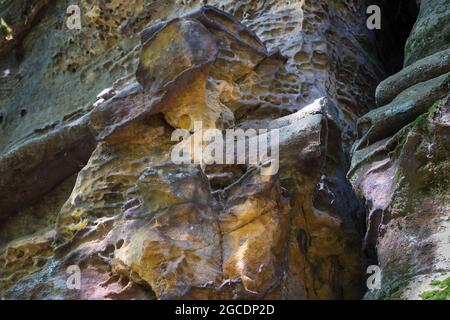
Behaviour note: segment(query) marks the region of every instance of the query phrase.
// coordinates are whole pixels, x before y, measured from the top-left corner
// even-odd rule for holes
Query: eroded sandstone
[[[16,162],[8,163],[8,157],[19,158],[37,146],[35,139],[42,139],[45,152],[27,163],[27,174],[19,179],[6,180],[28,188],[32,197],[25,202],[34,203],[39,197],[36,190],[47,193],[53,184],[27,186],[28,176],[39,177],[42,165],[52,159],[58,163],[66,163],[61,154],[68,154],[65,131],[77,124],[80,132],[74,135],[74,145],[88,154],[78,159],[81,167],[54,168],[57,182],[77,173],[77,179],[70,196],[57,214],[56,226],[49,225],[49,233],[38,262],[21,265],[23,272],[14,267],[2,269],[1,295],[7,298],[78,298],[101,299],[134,298],[276,298],[293,299],[316,298],[359,298],[363,291],[364,256],[361,251],[362,206],[344,176],[348,166],[347,154],[356,131],[355,120],[369,109],[373,99],[364,93],[374,87],[383,72],[357,40],[370,37],[364,26],[364,7],[360,3],[288,2],[224,2],[219,5],[233,16],[210,6],[192,11],[200,2],[187,2],[186,7],[179,7],[175,1],[156,9],[162,20],[153,24],[147,16],[154,6],[136,1],[127,5],[135,15],[123,21],[119,9],[107,16],[100,3],[90,4],[83,1],[81,5],[89,10],[85,21],[89,29],[72,38],[78,45],[68,58],[62,30],[57,36],[61,45],[43,51],[51,62],[35,75],[36,79],[47,79],[53,74],[53,85],[65,79],[75,79],[73,93],[82,90],[83,95],[67,103],[68,94],[50,95],[46,108],[38,107],[42,100],[36,100],[36,108],[27,110],[25,122],[12,130],[10,119],[13,109],[7,109],[8,129],[2,139],[4,168],[15,168]],[[213,128],[277,128],[281,131],[280,172],[273,176],[260,175],[261,166],[222,167],[213,165],[175,165],[170,161],[171,133],[176,127],[193,131],[192,123],[198,120]],[[22,261],[17,249],[39,243],[37,235],[26,235],[20,245],[14,242],[3,245],[9,261]],[[67,268],[75,263],[82,270],[82,291],[66,290]],[[7,199],[9,208],[5,213],[12,223],[25,197],[18,193],[17,198]],[[2,103],[8,106],[18,102],[20,92],[27,89],[22,79],[14,90],[18,95],[3,97]],[[31,58],[19,63],[12,74],[19,74]],[[59,23],[57,18],[49,14],[46,26]],[[58,89],[37,86],[41,95]],[[112,0],[107,6],[116,9],[124,5]],[[33,99],[37,93],[31,93],[19,99]],[[48,125],[48,114],[57,123]],[[88,147],[81,148],[80,140],[88,142]],[[173,8],[183,8],[184,16]],[[88,34],[100,40],[93,43]],[[234,17],[243,19],[248,28]],[[226,178],[216,176],[222,171]],[[61,68],[69,72],[58,73]]]
[[[448,0],[421,0],[419,17],[406,45],[404,69],[380,83],[385,74],[376,52],[374,34],[366,28],[365,1],[230,1],[179,1],[80,1],[84,28],[70,32],[64,25],[67,1],[0,1],[0,13],[14,29],[12,40],[0,39],[0,234],[0,298],[63,299],[360,299],[366,290],[364,276],[368,262],[382,267],[382,289],[368,292],[366,298],[425,298],[433,280],[446,280],[449,275],[449,116]],[[174,164],[170,153],[182,143],[170,138],[175,129],[184,129],[193,138],[197,121],[213,129],[278,129],[280,133],[280,170],[273,176],[261,174],[268,164]],[[76,264],[81,270],[82,290],[67,289],[67,268]],[[18,16],[19,6],[25,16]]]

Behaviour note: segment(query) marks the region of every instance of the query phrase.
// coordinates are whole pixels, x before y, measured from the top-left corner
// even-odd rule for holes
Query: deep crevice
[[[377,53],[385,69],[387,76],[397,73],[403,68],[404,56],[404,50],[406,42],[417,18],[419,10],[416,0],[371,0],[369,4],[373,4],[377,5],[381,8],[382,16],[381,30],[375,30]]]

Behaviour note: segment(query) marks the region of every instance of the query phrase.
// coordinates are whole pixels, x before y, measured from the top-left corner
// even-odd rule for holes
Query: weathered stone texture
[[[6,266],[2,274],[2,294],[9,297],[54,298],[119,298],[123,297],[160,298],[355,298],[360,295],[364,260],[359,249],[361,207],[345,178],[346,154],[355,133],[354,120],[370,108],[373,100],[364,92],[373,90],[382,72],[370,56],[370,36],[363,26],[364,13],[362,4],[350,2],[270,1],[223,1],[217,6],[231,13],[249,27],[241,24],[232,16],[210,7],[191,13],[201,2],[127,2],[90,3],[82,1],[80,6],[86,12],[82,31],[68,31],[62,24],[63,2],[50,4],[42,21],[32,28],[21,44],[26,55],[20,59],[9,54],[3,65],[11,68],[9,76],[12,94],[3,96],[2,155],[3,173],[23,171],[20,176],[2,175],[2,188],[17,195],[3,199],[3,216],[21,216],[14,212],[35,203],[57,184],[80,170],[83,163],[87,163],[79,173],[71,195],[58,214],[55,231],[44,236],[31,235],[16,243],[5,244]],[[176,166],[170,162],[170,133],[175,128],[191,129],[195,120],[202,120],[207,128],[280,128],[282,136],[280,173],[268,178],[260,174],[261,168],[228,168],[224,179],[217,176],[215,166]],[[73,263],[79,264],[84,274],[83,291],[65,291],[66,268]],[[16,272],[11,261],[22,261],[18,253],[22,247],[42,258],[30,267],[21,262],[21,272]],[[54,164],[50,179],[40,178],[49,162]],[[155,25],[142,33],[142,50],[139,44],[139,32],[146,24]],[[67,156],[74,158],[80,167],[67,166]],[[43,153],[26,162],[21,161],[37,151]],[[31,250],[34,243],[42,243],[39,253]],[[27,110],[17,116],[18,105]],[[114,85],[95,99],[98,93]],[[88,153],[79,156],[80,148]],[[63,144],[72,138],[74,144]]]
[[[448,57],[449,48],[448,15],[450,8],[448,1],[431,0],[421,2],[420,14],[406,46],[405,68],[381,83],[377,90],[377,101],[381,107],[363,116],[358,122],[361,138],[354,146],[351,169],[348,175],[356,190],[365,197],[368,211],[365,244],[367,250],[375,255],[382,270],[382,280],[381,289],[369,292],[366,297],[373,299],[418,299],[428,297],[422,293],[433,289],[432,282],[448,279],[450,270],[449,241],[450,234],[449,181],[449,121],[450,63]]]
[[[235,0],[205,1],[79,1],[83,16],[82,30],[68,30],[65,24],[67,1],[20,1],[0,1],[0,14],[21,34],[12,40],[1,39],[0,46],[2,78],[0,84],[0,286],[0,297],[43,299],[221,299],[358,299],[364,295],[366,255],[377,258],[385,276],[379,298],[400,280],[448,270],[443,240],[448,226],[448,138],[448,49],[440,36],[433,52],[417,39],[430,28],[427,17],[446,1],[422,1],[421,14],[409,42],[405,70],[381,83],[376,96],[381,108],[375,109],[375,87],[385,75],[375,49],[375,36],[366,28],[365,1],[350,0],[322,1],[239,1]],[[280,129],[280,171],[271,177],[262,174],[268,164],[249,165],[173,164],[170,153],[184,142],[170,141],[173,130],[184,129],[195,138],[195,121],[202,121],[204,128],[227,129]],[[82,272],[82,290],[67,290],[67,267],[78,264]],[[29,25],[16,18],[16,5],[28,8]],[[418,288],[412,290],[403,297],[418,297]],[[28,216],[33,217],[33,227],[23,226]],[[351,186],[366,200],[366,208]]]

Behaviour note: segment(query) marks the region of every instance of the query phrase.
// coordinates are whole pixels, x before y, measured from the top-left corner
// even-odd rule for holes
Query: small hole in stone
[[[73,73],[76,73],[77,71],[77,64],[73,63],[72,63],[67,66],[67,70]]]
[[[120,280],[119,283],[123,286],[125,286],[129,284],[130,280],[128,277],[124,276],[123,277],[118,280]]]
[[[24,252],[23,251],[19,251],[17,254],[17,257],[20,258],[24,257]]]
[[[3,115],[0,115],[0,124],[2,124],[4,119]]]
[[[40,268],[42,268],[46,265],[47,261],[43,259],[41,259],[37,261],[36,266]]]
[[[22,109],[20,113],[21,117],[25,117],[27,113],[27,110],[23,109]]]
[[[122,239],[118,241],[116,245],[116,249],[120,249],[123,245],[124,244],[124,240]]]
[[[112,245],[108,245],[104,252],[106,255],[110,255],[114,253],[115,249],[116,248]]]

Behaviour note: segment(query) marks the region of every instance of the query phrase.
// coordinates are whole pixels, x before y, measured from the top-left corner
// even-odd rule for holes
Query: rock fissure
[[[82,31],[64,30],[65,5],[61,2],[16,0],[0,3],[0,15],[13,30],[13,40],[0,39],[0,177],[0,253],[0,298],[21,299],[350,299],[369,298],[420,298],[448,275],[448,230],[449,137],[448,28],[444,21],[450,9],[446,0],[421,1],[419,15],[417,1],[374,1],[382,8],[384,29],[375,32],[366,28],[366,1],[250,0],[215,0],[205,7],[201,1],[166,1],[164,7],[147,0],[78,1],[84,17]],[[174,164],[171,151],[193,140],[198,120],[208,129],[279,130],[279,171],[273,176],[263,176],[265,158],[257,165],[229,165],[198,163]],[[365,292],[365,267],[376,260],[384,275],[380,290]],[[68,267],[75,264],[81,268],[82,290],[72,292],[65,287]],[[188,140],[172,141],[176,129],[186,129]],[[30,8],[21,19],[16,8]],[[229,158],[238,151],[226,151]]]

